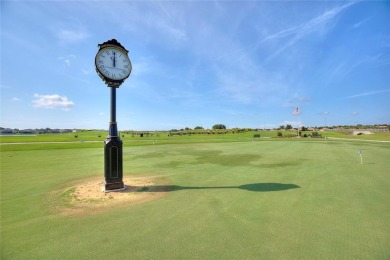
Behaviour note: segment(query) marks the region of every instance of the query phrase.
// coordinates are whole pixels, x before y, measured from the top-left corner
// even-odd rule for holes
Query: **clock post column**
[[[116,115],[116,87],[112,86],[109,86],[111,90],[110,111],[110,115],[109,132],[107,137],[104,143],[104,172],[105,180],[104,187],[105,191],[120,190],[125,189],[123,178],[123,143],[119,136],[117,128]]]
[[[108,134],[104,142],[104,181],[103,190],[106,192],[123,190],[126,188],[123,181],[123,143],[119,136],[116,119],[116,89],[120,87],[123,82],[130,76],[132,67],[128,52],[116,39],[113,39],[98,45],[99,49],[95,57],[95,65],[96,71],[100,78],[104,81],[111,91],[110,106],[110,118]]]

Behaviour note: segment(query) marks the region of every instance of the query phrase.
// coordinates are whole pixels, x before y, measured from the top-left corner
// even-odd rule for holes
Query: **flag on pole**
[[[299,112],[299,107],[296,107],[292,114],[297,116],[298,114],[299,116],[300,110]]]

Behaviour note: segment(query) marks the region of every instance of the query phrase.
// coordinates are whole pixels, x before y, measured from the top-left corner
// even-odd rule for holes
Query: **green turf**
[[[160,199],[129,207],[113,209],[100,214],[77,217],[64,217],[49,211],[47,196],[51,191],[64,189],[64,183],[77,179],[94,176],[103,176],[103,147],[79,149],[79,144],[67,144],[69,149],[50,148],[53,144],[38,145],[31,144],[15,150],[1,146],[1,259],[102,259],[106,258],[145,259],[390,259],[390,191],[389,170],[390,144],[377,142],[318,140],[285,140],[263,139],[253,142],[248,138],[243,140],[211,142],[165,144],[124,147],[124,176],[161,176],[170,182],[168,194]],[[363,165],[357,153],[358,149],[363,151]]]
[[[279,131],[283,136],[296,135],[297,131],[289,131],[271,130],[269,131],[253,131],[237,133],[218,134],[218,131],[213,134],[192,134],[168,136],[168,132],[150,132],[152,135],[140,137],[139,135],[132,135],[131,133],[125,132],[120,133],[122,141],[129,144],[142,144],[154,141],[161,143],[194,142],[203,142],[206,140],[214,142],[227,141],[236,141],[251,140],[255,134],[260,134],[261,138],[268,137],[276,138]],[[25,143],[38,142],[70,142],[79,143],[91,141],[104,141],[108,133],[105,131],[82,131],[75,133],[49,134],[25,135],[0,135],[0,143],[10,143],[21,142]],[[324,137],[330,137],[354,139],[369,140],[385,140],[390,141],[390,132],[375,132],[374,134],[353,136],[346,133],[336,132],[317,132]],[[310,131],[302,132],[301,131],[302,137],[304,133],[308,135],[314,133]]]

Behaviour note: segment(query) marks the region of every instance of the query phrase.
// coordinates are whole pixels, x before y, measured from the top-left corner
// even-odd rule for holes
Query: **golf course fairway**
[[[59,144],[25,144],[22,149],[1,148],[1,259],[360,259],[390,259],[390,144],[377,142],[326,140],[278,140],[264,139],[254,141],[206,143],[158,144],[154,145],[125,146],[123,150],[124,177],[139,178],[150,178],[140,188],[128,193],[129,196],[148,196],[147,200],[135,200],[111,205],[106,203],[103,210],[85,209],[77,214],[63,214],[67,209],[72,210],[75,188],[93,179],[103,179],[103,148],[84,148],[80,142],[62,150]],[[99,208],[99,200],[91,200],[87,203],[96,204],[94,209]]]

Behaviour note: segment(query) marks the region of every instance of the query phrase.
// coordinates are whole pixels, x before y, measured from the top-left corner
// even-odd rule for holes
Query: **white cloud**
[[[76,42],[81,41],[85,39],[89,36],[86,32],[82,31],[75,31],[64,29],[62,30],[60,30],[57,35],[60,40],[68,42]]]
[[[298,36],[294,40],[301,38],[307,34],[311,32],[315,31],[319,29],[323,26],[328,23],[338,14],[344,9],[353,4],[349,3],[344,5],[325,12],[322,14],[314,18],[307,22],[297,26],[282,30],[274,34],[268,36],[263,39],[263,41],[278,39],[285,38],[291,36]]]
[[[83,26],[77,25],[75,25],[73,29],[65,28],[67,29],[62,28],[62,29],[57,28],[53,28],[53,31],[55,31],[55,34],[60,44],[69,44],[78,43],[90,37],[90,35]]]
[[[72,61],[76,59],[76,56],[72,54],[68,55],[64,57],[60,56],[59,58],[58,56],[58,60],[62,61],[64,62],[66,66],[70,66],[72,62]]]
[[[11,100],[12,102],[16,102],[21,101],[21,99],[17,97],[13,97]]]
[[[279,103],[284,99],[287,92],[285,83],[275,75],[270,73],[268,74],[260,67],[254,64],[251,59],[244,59],[241,63],[231,62],[238,65],[233,68],[215,69],[216,73],[218,87],[217,90],[217,94],[225,99],[226,98],[230,101],[243,104],[259,104],[266,105]]]
[[[383,93],[390,92],[390,89],[386,89],[382,90],[377,90],[361,93],[354,95],[346,97],[348,98],[353,98],[367,96],[375,95]]]
[[[370,18],[367,18],[359,22],[354,24],[352,27],[354,29],[358,28],[359,27],[368,21]]]
[[[132,63],[132,76],[138,76],[149,73],[149,72],[158,70],[162,68],[162,66],[152,58],[148,57],[139,57],[137,61]]]
[[[154,28],[158,31],[164,35],[168,36],[168,38],[171,43],[184,41],[189,40],[185,29],[185,25],[183,13],[181,8],[177,8],[173,5],[162,4],[160,1],[158,5],[152,5],[156,8],[151,19],[148,20],[150,26]]]
[[[363,57],[363,58],[352,61],[340,61],[337,65],[333,65],[329,73],[330,77],[328,78],[339,77],[345,77],[351,73],[353,73],[355,70],[365,66],[376,67],[384,66],[390,64],[390,62],[387,57],[382,53],[380,53],[376,55],[367,56]]]
[[[260,43],[278,40],[282,40],[282,45],[275,50],[267,59],[267,61],[271,60],[282,52],[287,48],[293,45],[300,40],[311,33],[318,32],[322,32],[339,13],[346,8],[347,8],[355,3],[351,2],[344,5],[334,8],[330,10],[326,11],[320,15],[302,24],[282,30],[276,33],[269,35],[259,42]]]
[[[34,94],[33,106],[39,108],[48,108],[53,109],[59,107],[63,108],[64,111],[69,111],[70,107],[74,107],[74,102],[70,100],[65,96],[61,96],[57,94],[49,95],[44,95]]]
[[[85,75],[89,75],[92,71],[92,69],[82,69],[82,73]]]

